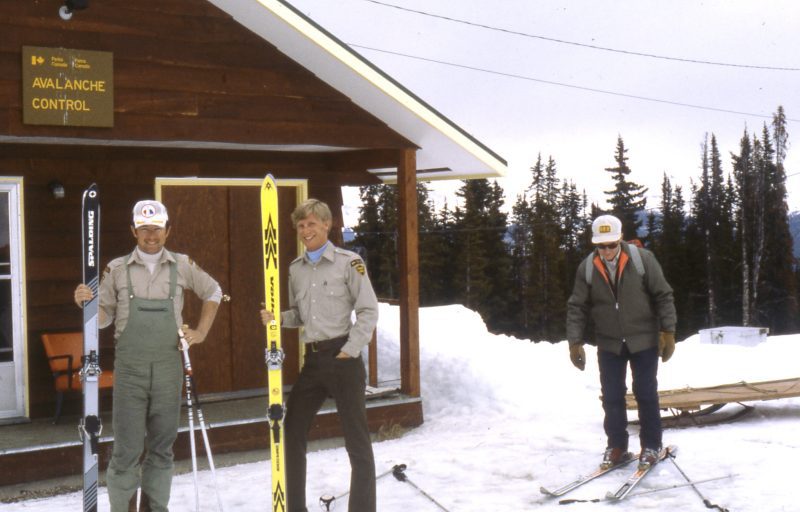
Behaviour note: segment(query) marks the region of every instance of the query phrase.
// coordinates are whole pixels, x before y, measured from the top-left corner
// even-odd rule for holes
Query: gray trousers
[[[116,360],[113,399],[113,410],[114,446],[107,473],[107,482],[111,504],[111,512],[127,512],[130,500],[139,486],[149,496],[151,511],[156,512],[167,512],[170,493],[173,465],[173,445],[176,438],[179,421],[182,384],[182,369],[177,351],[164,361],[127,363]],[[145,460],[140,464],[141,455],[146,448]]]
[[[318,352],[307,352],[303,369],[288,398],[285,425],[285,437],[287,484],[287,499],[289,512],[306,512],[306,456],[308,432],[317,413],[328,396],[333,396],[345,438],[345,446],[350,460],[351,472],[349,510],[353,512],[376,512],[375,464],[367,422],[365,402],[365,386],[366,374],[362,358],[335,359],[338,349]]]

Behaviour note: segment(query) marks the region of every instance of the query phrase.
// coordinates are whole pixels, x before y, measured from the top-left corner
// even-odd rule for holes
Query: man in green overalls
[[[115,322],[115,348],[113,408],[114,447],[106,476],[111,512],[128,512],[136,510],[136,490],[143,489],[139,511],[168,512],[173,465],[172,447],[177,435],[180,413],[183,368],[178,347],[178,327],[183,324],[182,312],[185,289],[191,289],[203,302],[200,319],[195,329],[185,329],[186,340],[191,344],[203,342],[214,320],[222,295],[219,284],[185,255],[167,251],[164,247],[169,231],[167,210],[159,201],[145,200],[134,205],[132,232],[137,241],[137,246],[132,253],[113,260],[104,271],[99,290],[99,326],[103,328]],[[75,290],[74,299],[79,306],[92,298],[91,288],[81,283]],[[142,453],[146,450],[144,461],[140,464]]]

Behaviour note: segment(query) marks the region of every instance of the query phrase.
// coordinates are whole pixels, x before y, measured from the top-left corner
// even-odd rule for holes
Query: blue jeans
[[[638,407],[638,415],[640,423],[640,448],[659,448],[662,444],[662,430],[659,403],[657,378],[658,364],[658,350],[654,348],[634,353],[630,352],[624,343],[620,355],[607,351],[598,349],[598,358],[602,395],[602,403],[605,414],[604,425],[608,447],[628,448],[627,416],[625,397],[627,391],[626,376],[628,362],[631,366],[633,391]]]

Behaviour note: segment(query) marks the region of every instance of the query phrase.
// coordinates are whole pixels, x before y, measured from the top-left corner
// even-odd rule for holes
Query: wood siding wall
[[[8,139],[0,142],[0,176],[24,176],[29,386],[32,417],[51,414],[53,406],[52,382],[39,338],[41,331],[80,330],[81,316],[70,297],[80,277],[80,195],[91,182],[97,182],[102,195],[101,264],[132,249],[130,211],[134,201],[152,196],[155,177],[262,177],[267,171],[279,178],[308,178],[310,195],[328,202],[335,213],[341,210],[341,186],[376,183],[367,168],[397,166],[397,150],[414,146],[322,81],[204,0],[109,0],[90,2],[88,9],[76,12],[71,21],[62,21],[57,14],[63,0],[0,1],[0,137],[50,137],[98,141],[94,145],[24,144]],[[91,128],[23,125],[22,120],[21,47],[38,46],[114,52],[115,117],[114,128]],[[277,145],[321,145],[351,149],[326,153],[197,149],[166,149],[115,146],[115,141],[141,141],[151,145],[175,141]],[[108,368],[113,343],[109,331],[102,336],[103,362]],[[53,199],[47,184],[57,180],[65,186],[66,198]],[[78,401],[66,404],[65,412],[77,410]],[[203,267],[214,267],[211,262],[198,261]]]
[[[89,2],[89,9],[76,12],[71,21],[62,21],[57,14],[63,0],[0,0],[0,138],[0,175],[24,177],[29,388],[32,417],[52,414],[54,398],[51,379],[39,338],[41,331],[80,330],[82,317],[72,302],[72,291],[80,279],[80,199],[83,188],[96,181],[102,194],[101,264],[132,249],[130,210],[135,201],[152,196],[155,177],[262,177],[267,171],[279,178],[309,178],[309,194],[328,202],[335,213],[341,210],[341,186],[376,183],[367,168],[397,166],[397,150],[414,146],[322,81],[204,0],[109,0]],[[23,125],[22,120],[22,46],[42,46],[113,52],[115,92],[114,128],[96,128]],[[330,153],[156,148],[159,142],[264,144],[269,145],[323,145],[346,149]],[[57,143],[17,143],[14,137],[74,139],[76,145]],[[103,364],[109,368],[112,340],[109,331],[102,336]],[[47,184],[57,180],[65,186],[66,198],[53,199]],[[154,147],[123,147],[114,141],[141,141]],[[66,403],[65,412],[77,412],[78,400]],[[203,267],[212,267],[211,262],[198,261]]]
[[[265,144],[317,144],[362,148],[408,147],[412,145],[314,75],[232,20],[229,16],[204,0],[107,0],[90,2],[88,9],[76,12],[71,21],[62,21],[58,15],[62,0],[40,0],[36,1],[0,0],[0,117],[0,134],[22,136],[88,137],[104,139],[206,141]],[[21,47],[25,45],[113,52],[114,71],[115,121],[114,128],[91,128],[28,126],[22,124],[21,93]]]
[[[51,414],[54,407],[52,381],[39,337],[43,331],[81,330],[81,314],[72,302],[72,291],[81,278],[80,205],[82,191],[90,182],[98,183],[102,199],[101,228],[101,264],[106,265],[110,260],[131,250],[135,242],[130,232],[131,208],[138,199],[153,197],[155,177],[228,177],[261,178],[267,169],[282,178],[309,178],[309,194],[328,203],[336,216],[336,226],[342,227],[341,208],[342,202],[339,176],[320,169],[322,156],[315,154],[258,154],[258,162],[207,151],[171,150],[114,150],[109,148],[43,147],[0,145],[0,175],[24,176],[25,215],[29,386],[32,416],[37,417]],[[102,365],[110,369],[113,343],[110,330],[104,330],[102,337]],[[67,195],[62,199],[54,199],[47,185],[54,179],[63,183]],[[203,255],[191,254],[211,274],[220,272],[215,261],[202,261]],[[65,405],[65,413],[78,411],[79,401],[77,395]],[[290,237],[294,230],[287,218],[281,227]],[[192,252],[169,242],[167,247],[180,252]],[[223,323],[229,313],[222,310],[220,318]],[[283,255],[283,261],[291,261],[291,255]],[[175,241],[180,242],[179,232],[175,231]]]

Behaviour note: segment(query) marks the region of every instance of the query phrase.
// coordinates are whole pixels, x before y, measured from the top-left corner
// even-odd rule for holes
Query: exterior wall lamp
[[[61,182],[57,180],[53,180],[48,184],[48,188],[50,191],[54,199],[63,199],[65,196],[65,190],[64,186]]]
[[[59,8],[59,15],[63,20],[67,21],[71,19],[74,11],[86,9],[88,6],[88,0],[65,0],[64,5]]]

